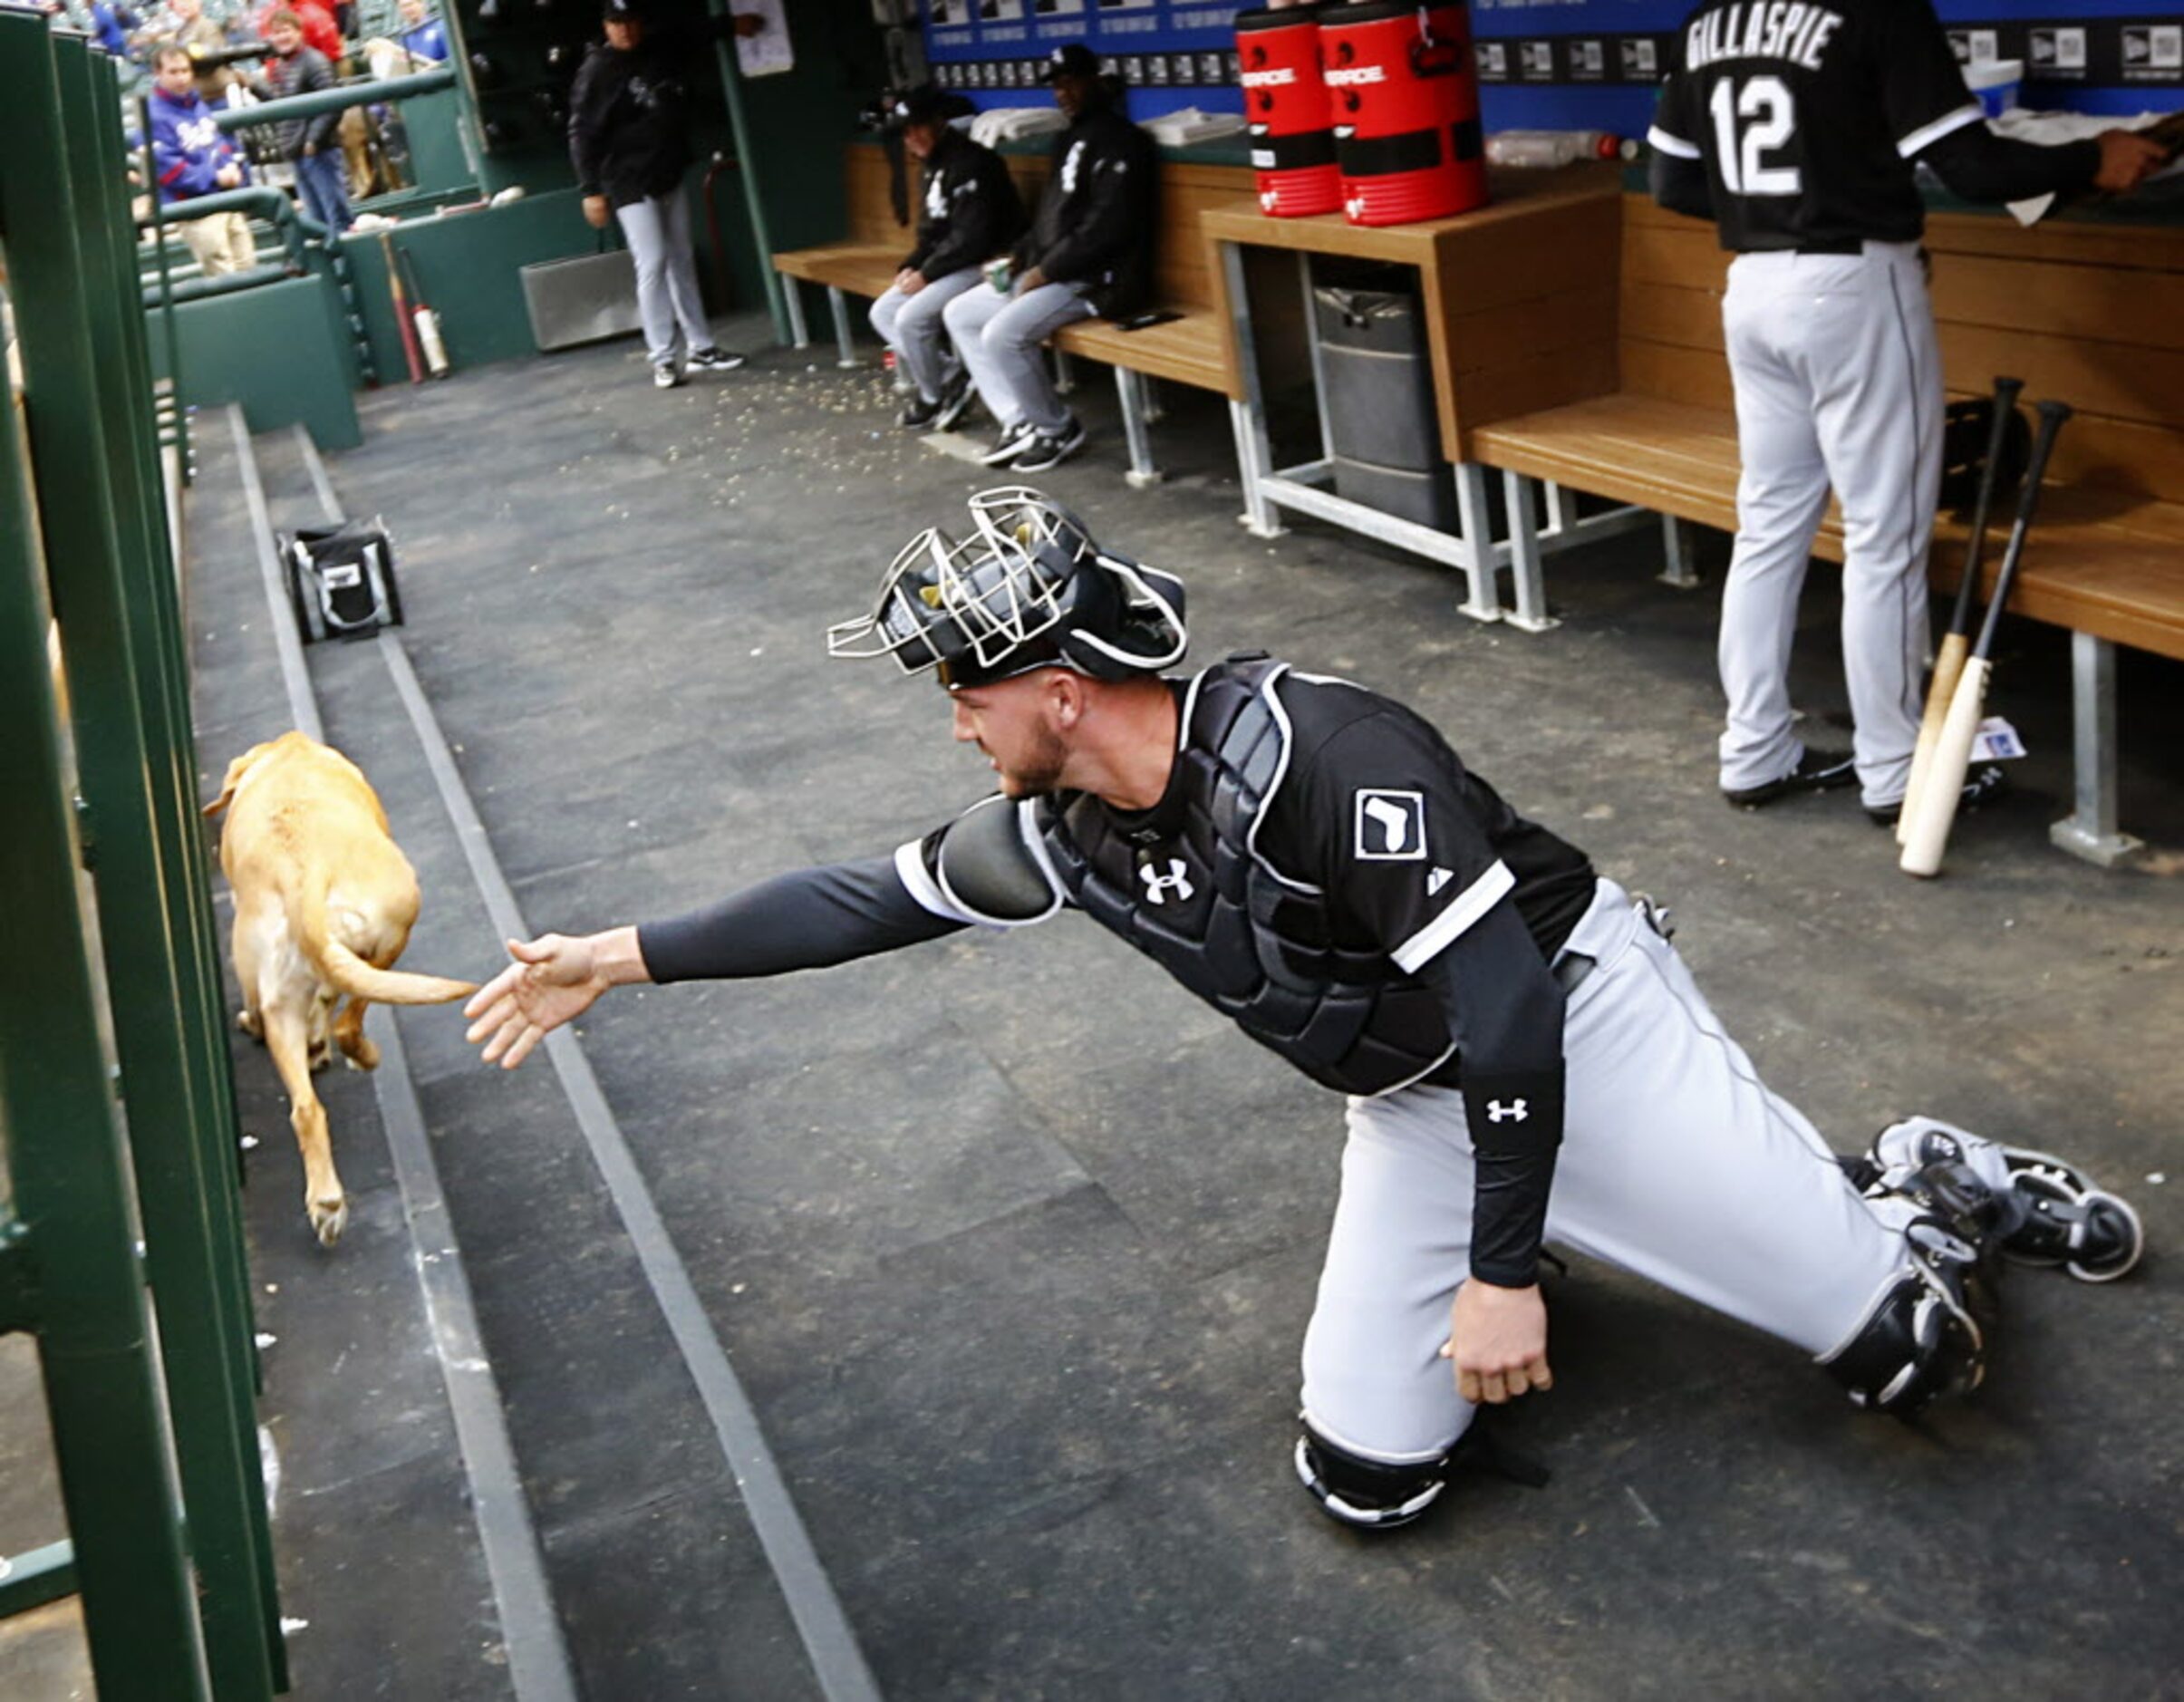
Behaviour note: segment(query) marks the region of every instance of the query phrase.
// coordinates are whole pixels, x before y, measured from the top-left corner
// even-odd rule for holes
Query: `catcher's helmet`
[[[1187,646],[1183,585],[1174,577],[1102,549],[1078,518],[1033,488],[1010,486],[983,492],[970,499],[974,531],[960,542],[935,527],[922,532],[899,552],[884,575],[873,613],[828,629],[829,655],[858,659],[891,654],[909,674],[935,667],[946,687],[976,686],[1055,665],[1108,681],[1156,671],[1180,662]]]

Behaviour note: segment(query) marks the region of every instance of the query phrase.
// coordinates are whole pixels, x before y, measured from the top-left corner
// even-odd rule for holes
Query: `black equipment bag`
[[[304,643],[367,636],[382,627],[403,624],[391,540],[380,518],[348,522],[337,526],[299,529],[284,539],[283,556],[294,611]]]

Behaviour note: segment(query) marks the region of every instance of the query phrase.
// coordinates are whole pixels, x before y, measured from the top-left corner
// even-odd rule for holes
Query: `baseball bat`
[[[1899,842],[1904,840],[1969,646],[1969,622],[1973,594],[1977,583],[1992,498],[2022,380],[2000,375],[1994,382],[1993,413],[1986,461],[1982,467],[1967,549],[1950,624],[1938,649],[1896,833]]]
[[[411,255],[407,249],[397,249],[397,256],[406,276],[417,335],[427,370],[432,378],[444,378],[449,375],[449,366],[438,315],[424,296]]]
[[[397,325],[411,383],[417,384],[423,382],[423,373],[403,284],[390,236],[382,230],[380,238]]]
[[[2013,527],[1977,640],[1966,660],[1926,778],[1925,788],[1907,833],[1899,866],[1907,873],[1928,878],[1938,873],[1958,805],[1983,713],[1991,671],[1990,654],[1999,621],[2011,593],[2039,500],[2043,478],[2056,436],[2073,411],[2059,400],[2036,403],[2038,426],[2020,493]]]

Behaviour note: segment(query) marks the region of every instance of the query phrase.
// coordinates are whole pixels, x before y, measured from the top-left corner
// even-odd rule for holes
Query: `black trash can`
[[[1336,494],[1446,533],[1457,530],[1457,507],[1451,466],[1441,455],[1426,332],[1414,271],[1401,266],[1361,266],[1316,264],[1311,305],[1322,358],[1322,407],[1332,447]]]

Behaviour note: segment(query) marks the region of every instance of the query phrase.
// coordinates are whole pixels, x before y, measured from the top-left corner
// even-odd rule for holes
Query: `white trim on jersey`
[[[1699,160],[1703,159],[1702,150],[1696,145],[1667,132],[1657,124],[1649,128],[1646,139],[1648,144],[1658,151],[1673,157],[1688,160]]]
[[[1036,817],[1039,799],[1031,798],[1019,799],[1017,820],[1020,836],[1054,897],[1054,906],[1045,914],[1049,916],[1068,904],[1068,893],[1051,860]]]
[[[1900,159],[1911,160],[1941,138],[1971,123],[1984,121],[1986,114],[1983,106],[1976,100],[1948,112],[1898,140],[1896,146]]]
[[[1397,968],[1412,975],[1450,944],[1516,886],[1516,878],[1504,861],[1497,860],[1425,926],[1390,954]]]
[[[1284,875],[1257,847],[1257,837],[1271,811],[1272,802],[1288,773],[1294,739],[1293,726],[1275,688],[1280,679],[1290,672],[1286,664],[1278,664],[1263,682],[1261,691],[1280,730],[1281,750],[1279,765],[1266,788],[1246,837],[1246,851],[1262,869],[1279,882],[1292,890],[1317,895],[1324,890],[1320,886]]]
[[[899,846],[894,855],[894,870],[912,898],[923,909],[942,920],[972,924],[981,919],[957,909],[924,866],[922,841],[914,840]]]

